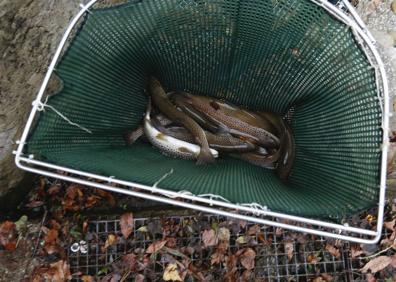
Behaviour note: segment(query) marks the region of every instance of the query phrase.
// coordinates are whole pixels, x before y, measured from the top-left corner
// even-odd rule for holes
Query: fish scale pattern
[[[63,89],[47,102],[73,121],[91,130],[92,135],[67,123],[50,109],[42,112],[28,140],[27,152],[48,162],[126,180],[152,185],[172,168],[175,172],[161,182],[161,187],[172,191],[187,190],[197,195],[210,193],[220,195],[234,203],[258,203],[272,210],[305,216],[339,218],[375,204],[378,198],[381,145],[381,110],[377,94],[374,72],[355,40],[349,28],[334,19],[320,7],[308,0],[238,0],[215,1],[144,0],[131,2],[115,7],[91,10],[57,67],[57,74],[63,81]],[[148,74],[155,74],[168,90],[183,90],[224,99],[252,110],[270,110],[283,115],[293,106],[291,125],[296,139],[296,160],[288,183],[281,183],[272,171],[253,166],[245,162],[222,155],[215,165],[197,166],[191,161],[166,157],[150,145],[139,142],[127,148],[122,137],[124,132],[140,125],[148,101],[146,87]]]

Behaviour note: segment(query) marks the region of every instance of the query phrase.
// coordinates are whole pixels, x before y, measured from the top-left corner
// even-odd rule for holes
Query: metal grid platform
[[[104,273],[108,269],[124,255],[136,251],[144,252],[151,243],[162,238],[162,234],[149,238],[138,230],[141,226],[160,226],[165,223],[170,229],[183,225],[182,222],[194,222],[201,226],[189,235],[176,238],[176,245],[180,247],[186,246],[202,245],[201,231],[211,226],[227,226],[231,231],[230,243],[228,248],[229,252],[234,253],[241,248],[250,247],[256,250],[255,267],[252,271],[252,281],[310,281],[321,276],[332,281],[365,281],[365,276],[357,271],[366,263],[359,258],[351,259],[351,244],[338,242],[333,240],[331,244],[339,244],[340,255],[337,259],[326,250],[327,241],[321,237],[313,235],[294,233],[271,227],[261,227],[260,232],[252,236],[250,243],[240,245],[235,241],[240,235],[245,235],[248,229],[255,224],[248,223],[242,228],[235,225],[240,226],[237,220],[233,222],[229,219],[216,216],[207,215],[203,216],[188,216],[168,217],[160,219],[146,218],[140,218],[134,219],[135,228],[128,240],[122,239],[114,245],[104,250],[104,244],[110,233],[122,237],[119,220],[103,220],[91,221],[88,228],[88,251],[85,255],[80,252],[71,252],[69,247],[69,261],[72,273],[79,273],[95,276],[99,273]],[[221,264],[211,265],[211,256],[215,250],[215,246],[196,250],[189,258],[193,264],[201,269],[205,275],[212,275],[211,281],[221,281],[227,272],[225,265]],[[166,257],[157,257],[157,262],[150,265],[151,278],[146,281],[162,281],[162,274],[166,264]],[[293,256],[289,259],[285,247],[286,242],[293,245]],[[130,275],[126,281],[133,281],[136,273]],[[238,265],[237,270],[242,274],[244,270],[242,266]],[[187,276],[185,281],[197,281],[191,277]],[[80,281],[75,275],[73,281]]]

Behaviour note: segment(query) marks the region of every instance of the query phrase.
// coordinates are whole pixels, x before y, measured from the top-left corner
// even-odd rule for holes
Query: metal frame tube
[[[386,175],[386,166],[388,145],[389,115],[389,101],[388,86],[384,66],[378,53],[373,44],[373,38],[351,5],[346,4],[347,9],[351,12],[352,19],[330,3],[326,1],[310,0],[326,10],[337,19],[352,28],[355,34],[359,36],[367,46],[374,57],[377,64],[376,72],[380,74],[383,90],[383,115],[382,119],[383,133],[383,143],[381,165],[381,175],[378,218],[376,231],[369,230],[317,220],[243,206],[206,198],[189,194],[174,192],[159,188],[97,175],[47,163],[32,159],[23,157],[23,148],[37,111],[39,103],[34,103],[16,152],[15,162],[18,167],[27,171],[78,183],[110,191],[157,201],[216,214],[247,220],[259,223],[312,234],[367,244],[376,242],[380,239],[384,215]],[[80,19],[98,0],[92,0],[87,4],[82,6],[81,10],[73,19],[66,30],[52,60],[37,96],[36,101],[40,102],[63,49],[71,32]],[[289,220],[332,229],[340,234],[282,223],[251,216],[238,214],[172,199],[176,197],[220,207],[266,216]],[[153,193],[161,194],[165,196],[148,195],[143,193],[96,183],[72,177],[46,171],[28,166],[29,164],[42,167],[61,170],[81,176],[88,177],[115,183],[129,187],[141,189]],[[365,239],[341,234],[341,232],[349,232],[363,235],[376,236],[372,239]],[[381,99],[380,89],[378,89],[378,93]]]

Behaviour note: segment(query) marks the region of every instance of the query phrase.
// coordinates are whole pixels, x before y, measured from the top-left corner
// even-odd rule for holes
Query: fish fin
[[[229,128],[226,126],[222,124],[216,124],[217,128],[216,133],[221,134],[229,134],[230,132]]]
[[[220,109],[220,108],[219,104],[215,101],[211,101],[210,104],[211,107],[216,110],[216,111]]]
[[[125,132],[123,136],[125,141],[127,145],[131,145],[144,135],[143,126],[139,126],[138,128],[132,131]]]
[[[209,150],[204,150],[202,148],[197,158],[197,160],[196,164],[199,165],[210,164],[215,162],[215,158],[214,157]]]

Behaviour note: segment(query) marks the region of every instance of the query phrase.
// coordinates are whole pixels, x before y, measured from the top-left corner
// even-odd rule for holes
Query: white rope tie
[[[75,126],[87,132],[88,133],[92,134],[92,131],[78,124],[73,122],[64,115],[57,110],[57,109],[52,106],[47,104],[48,100],[48,96],[47,96],[44,103],[40,102],[42,101],[37,100],[33,102],[33,106],[36,106],[38,111],[45,111],[45,108],[49,108],[52,110],[63,119],[71,125]]]
[[[209,197],[210,201],[212,202],[213,199],[219,199],[225,202],[230,203],[231,203],[230,201],[219,195],[209,194],[201,194],[197,196],[200,197]],[[210,203],[211,207],[213,204],[214,203]]]
[[[162,176],[159,180],[154,183],[152,187],[155,188],[157,188],[157,185],[167,177],[173,173],[174,171],[172,168],[171,170]]]

